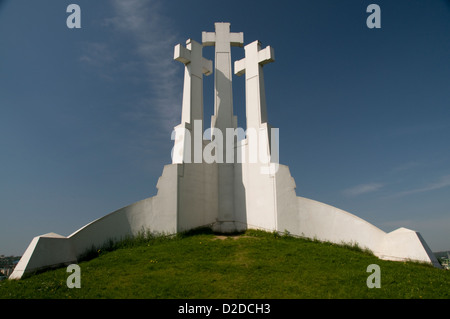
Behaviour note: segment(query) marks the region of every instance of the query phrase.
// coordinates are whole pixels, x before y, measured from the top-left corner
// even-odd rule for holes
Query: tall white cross
[[[245,46],[245,58],[235,62],[234,68],[236,75],[240,76],[245,73],[246,85],[246,107],[247,129],[251,127],[258,129],[262,123],[267,123],[267,110],[265,92],[263,70],[263,65],[274,61],[274,50],[269,46],[262,50],[261,49],[261,45],[259,41],[255,41]]]
[[[236,33],[230,32],[230,23],[215,23],[215,32],[202,32],[202,41],[204,46],[210,46],[215,45],[215,85],[214,114],[211,120],[212,135],[217,128],[222,132],[223,138],[223,145],[234,145],[234,136],[232,141],[228,141],[225,133],[227,128],[237,128],[237,119],[233,114],[232,78],[231,59],[231,46],[237,46],[242,47],[244,42],[243,33]],[[236,230],[235,222],[234,178],[235,174],[234,163],[224,163],[219,165],[217,170],[218,176],[218,219],[216,225],[216,230],[226,232],[231,232]],[[227,146],[222,151],[223,161],[227,160]]]
[[[185,65],[182,110],[182,118],[181,123],[189,123],[193,124],[194,120],[203,120],[203,74],[208,75],[212,74],[212,61],[203,58],[202,53],[203,45],[191,39],[186,40],[186,48],[180,44],[176,45],[174,49],[174,59],[181,62]]]
[[[183,63],[185,67],[182,108],[181,124],[175,127],[175,140],[172,158],[172,163],[179,163],[197,161],[202,159],[194,159],[192,155],[201,153],[202,149],[202,145],[197,145],[193,143],[197,138],[202,141],[203,131],[203,74],[208,75],[212,74],[212,61],[203,58],[202,53],[203,45],[191,39],[187,39],[185,47],[180,44],[176,45],[174,49],[174,59]],[[190,131],[188,136],[186,136],[186,130]],[[199,150],[193,148],[200,147]],[[193,127],[195,125],[200,127]]]
[[[215,45],[215,88],[214,115],[212,121],[212,128],[216,127],[220,129],[224,132],[226,128],[237,128],[236,120],[233,114],[232,80],[231,59],[231,46],[235,46],[242,47],[244,42],[243,33],[230,32],[230,23],[225,23],[215,23],[215,32],[202,32],[202,41],[204,46],[211,46]]]

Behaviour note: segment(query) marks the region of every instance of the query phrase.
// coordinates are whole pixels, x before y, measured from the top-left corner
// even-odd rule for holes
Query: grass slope
[[[173,238],[142,238],[123,242],[119,245],[109,245],[109,251],[96,251],[97,258],[78,263],[81,269],[81,288],[69,289],[65,283],[70,274],[63,268],[33,275],[18,281],[0,281],[0,298],[188,298],[236,298],[240,299],[261,298],[450,298],[450,272],[421,264],[383,261],[355,247],[325,243],[258,231],[248,231],[244,234],[224,238],[206,231],[199,233],[179,235]],[[381,288],[367,288],[366,281],[369,275],[366,268],[372,264],[379,264],[381,272]]]

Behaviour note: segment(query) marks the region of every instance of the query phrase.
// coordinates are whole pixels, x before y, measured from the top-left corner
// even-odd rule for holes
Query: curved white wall
[[[178,178],[180,166],[176,164],[165,166],[157,185],[158,195],[140,201],[115,211],[84,226],[66,238],[66,237],[52,233],[35,237],[30,244],[9,279],[20,279],[25,273],[50,267],[76,262],[81,255],[93,247],[100,247],[110,240],[116,240],[137,234],[141,231],[149,231],[159,233],[173,234],[177,232],[177,210],[178,200],[177,196]]]
[[[108,241],[135,235],[142,231],[170,234],[219,222],[217,218],[217,165],[199,164],[171,164],[165,166],[157,185],[158,191],[157,195],[140,201],[120,209],[88,224],[66,238],[53,233],[35,237],[27,249],[10,278],[19,279],[24,273],[48,267],[75,262],[78,257],[93,247],[100,247]],[[269,230],[288,231],[293,235],[337,243],[357,244],[362,248],[368,248],[378,257],[391,260],[414,260],[426,262],[441,267],[419,233],[403,228],[399,229],[388,234],[359,217],[337,208],[314,200],[295,196],[295,182],[286,165],[280,165],[275,175],[261,175],[258,166],[242,164],[234,177],[242,180],[235,188],[241,192],[235,198],[235,212],[234,221],[239,229],[258,228]]]
[[[176,191],[178,184],[179,164],[165,165],[162,175],[157,184],[158,192],[156,196],[145,199],[120,209],[88,224],[75,232],[68,237],[71,242],[77,257],[92,247],[101,247],[107,240],[119,240],[126,237],[137,235],[139,232],[148,231],[156,233],[162,233],[173,234],[177,232],[177,210],[178,200]]]
[[[404,228],[398,229],[389,233],[385,232],[364,220],[352,214],[332,206],[313,200],[301,197],[297,197],[298,201],[298,231],[291,232],[295,235],[341,244],[342,243],[355,243],[362,248],[368,248],[378,257],[385,260],[402,261],[408,260],[419,261],[433,264],[436,267],[441,268],[439,263],[426,243],[418,232]]]
[[[385,232],[364,220],[352,214],[332,206],[313,200],[301,197],[297,197],[298,201],[299,225],[299,235],[311,238],[316,238],[323,241],[328,241],[338,243],[357,243],[362,248],[368,248],[376,254],[379,252],[380,246],[386,234]]]

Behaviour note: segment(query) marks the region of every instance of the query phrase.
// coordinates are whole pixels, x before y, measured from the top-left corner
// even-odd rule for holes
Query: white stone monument
[[[202,143],[196,143],[199,145],[194,145],[194,141],[203,138],[203,116],[204,112],[203,105],[203,74],[210,75],[212,71],[212,62],[202,57],[203,46],[190,38],[186,43],[187,49],[180,44],[175,46],[174,59],[185,64],[185,73],[183,93],[181,124],[175,127],[176,141],[174,150],[172,156],[172,163],[189,163],[202,161],[200,159],[192,157],[198,153],[203,152]],[[189,131],[190,138],[186,139],[186,131]],[[194,150],[198,146],[200,150]],[[198,123],[198,127],[194,126]]]
[[[232,78],[231,59],[231,46],[235,46],[242,47],[244,43],[243,33],[236,33],[230,32],[230,23],[215,23],[215,32],[202,32],[202,41],[204,46],[215,46],[214,113],[212,117],[211,124],[212,130],[218,129],[223,135],[223,146],[230,142],[225,134],[227,128],[237,129],[237,119],[233,112]],[[235,214],[234,164],[225,161],[218,166],[218,219],[214,226],[214,230],[228,232],[237,230]],[[227,157],[227,150],[225,146],[222,155],[225,160]]]
[[[287,166],[278,163],[278,131],[268,124],[263,71],[263,66],[274,61],[274,50],[269,46],[261,50],[259,40],[244,46],[245,57],[234,63],[234,73],[239,76],[245,74],[246,114],[247,128],[244,138],[238,141],[236,137],[240,131],[237,125],[237,118],[233,114],[231,46],[242,47],[244,43],[243,34],[230,32],[230,23],[215,23],[215,32],[202,32],[202,44],[190,39],[186,43],[186,48],[180,44],[175,46],[174,59],[185,64],[181,122],[174,130],[174,146],[171,163],[165,166],[157,184],[157,195],[135,203],[111,213],[88,224],[67,237],[52,233],[34,237],[10,278],[19,279],[25,273],[77,262],[82,254],[93,247],[100,247],[108,241],[135,235],[142,231],[170,234],[205,226],[224,233],[244,230],[249,228],[283,232],[287,231],[293,235],[339,243],[356,243],[361,247],[370,249],[379,258],[390,260],[417,260],[441,267],[419,232],[403,228],[387,233],[354,215],[334,207],[309,199],[297,196],[295,190],[296,186]],[[212,73],[212,62],[202,57],[203,47],[215,45],[214,78],[214,114],[211,120],[212,140],[203,140],[203,76]]]

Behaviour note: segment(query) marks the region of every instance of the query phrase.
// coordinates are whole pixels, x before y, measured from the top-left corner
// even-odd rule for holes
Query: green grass
[[[450,272],[419,263],[382,261],[355,246],[325,243],[258,231],[249,231],[236,237],[221,239],[209,231],[179,235],[171,238],[146,236],[116,244],[111,243],[99,251],[94,249],[87,258],[96,257],[79,263],[81,270],[81,288],[69,289],[65,283],[70,274],[63,268],[32,275],[18,281],[0,281],[0,298],[188,298],[236,298],[240,299],[259,298],[411,298],[450,298]],[[370,273],[365,271],[370,264],[378,264],[381,270],[381,288],[367,288],[366,281]]]

